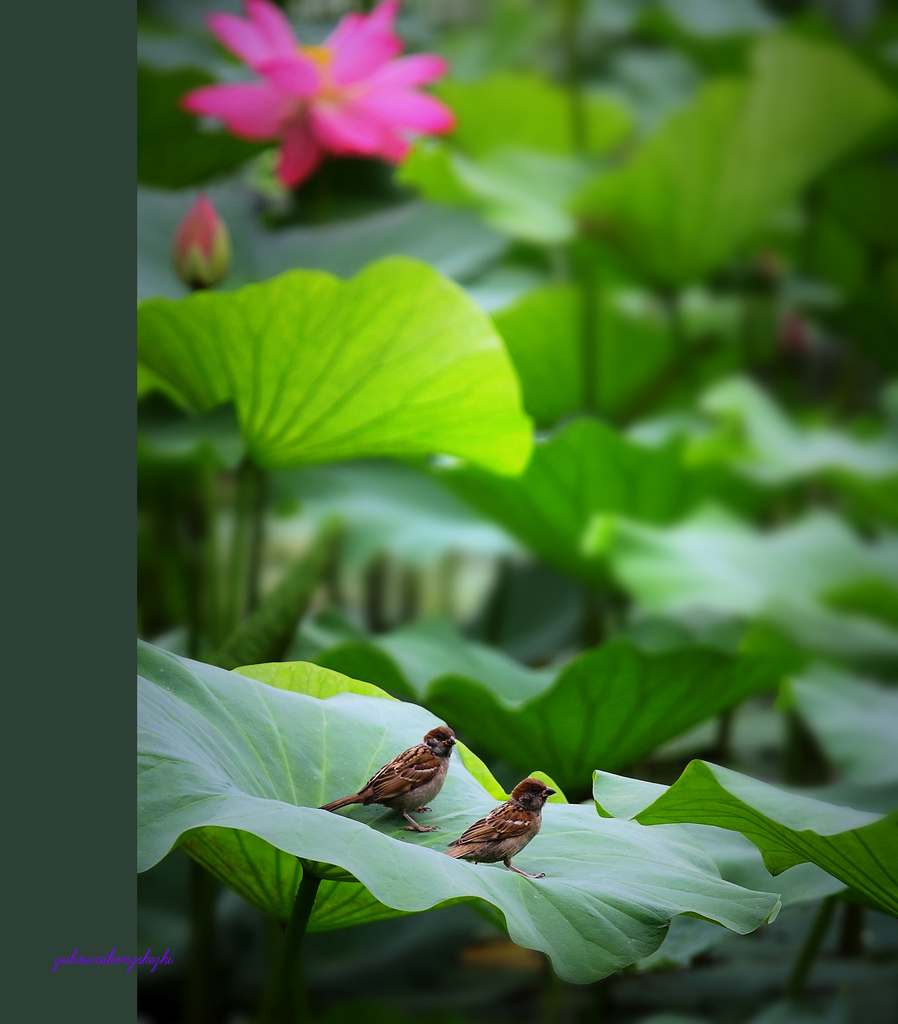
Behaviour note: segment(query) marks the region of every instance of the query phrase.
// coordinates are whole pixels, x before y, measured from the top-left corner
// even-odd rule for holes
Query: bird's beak
[[[558,791],[555,790],[550,788],[546,788],[544,792],[547,797],[553,795]]]

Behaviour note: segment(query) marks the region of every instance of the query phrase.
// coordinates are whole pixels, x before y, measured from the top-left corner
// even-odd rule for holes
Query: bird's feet
[[[427,812],[431,811],[431,808],[427,806],[424,806],[416,808],[416,812]]]
[[[407,831],[424,832],[430,832],[439,830],[440,826],[421,826],[411,818],[408,814],[403,812],[403,815],[410,824],[403,829]]]
[[[509,869],[525,877],[532,879],[540,879],[545,877],[545,873],[531,874],[515,867],[510,863],[510,859],[503,862]]]

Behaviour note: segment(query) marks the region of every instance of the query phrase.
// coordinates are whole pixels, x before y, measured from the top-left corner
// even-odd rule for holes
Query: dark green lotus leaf
[[[521,380],[526,409],[540,425],[553,426],[559,419],[581,411],[584,403],[581,345],[582,317],[580,293],[572,286],[550,285],[530,291],[516,303],[494,315],[496,326],[506,343]],[[599,295],[597,333],[601,340],[596,352],[595,391],[598,407],[610,416],[619,413],[674,361],[678,351],[664,310],[657,301],[642,291],[605,287]]]
[[[153,417],[144,410],[138,409],[137,453],[140,460],[147,462],[190,462],[211,464],[219,468],[235,470],[244,453],[238,424],[232,406],[221,406],[205,414],[174,417]],[[154,385],[147,381],[148,390],[154,390]]]
[[[589,807],[555,803],[546,809],[542,832],[518,859],[521,867],[546,871],[546,879],[531,881],[497,866],[468,864],[445,857],[446,843],[497,802],[456,757],[429,820],[442,831],[419,836],[404,832],[396,814],[377,806],[333,814],[316,809],[320,803],[356,789],[381,763],[416,740],[435,724],[434,717],[417,706],[351,692],[321,699],[266,684],[141,645],[139,657],[139,867],[149,869],[184,837],[200,842],[205,829],[238,830],[265,842],[238,862],[223,857],[219,867],[223,877],[260,870],[261,878],[277,876],[270,862],[277,852],[343,869],[358,880],[381,905],[403,912],[421,911],[457,899],[483,900],[501,912],[514,942],[547,952],[562,979],[586,983],[647,955],[659,945],[673,916],[693,912],[742,933],[752,930],[778,908],[776,895],[749,891],[722,880],[705,852],[679,829],[648,829],[633,823],[601,820]],[[340,686],[333,673],[308,665],[298,675],[324,680],[322,693]],[[270,887],[267,908],[290,889],[281,870],[282,885]],[[276,913],[285,918],[291,905],[288,898]],[[243,892],[256,903],[254,886],[244,885]]]
[[[674,651],[648,653],[626,640],[615,640],[578,657],[561,670],[550,688],[531,700],[510,700],[499,696],[489,682],[449,676],[437,679],[427,691],[426,704],[448,720],[463,723],[470,740],[515,767],[540,762],[571,793],[583,793],[589,762],[619,769],[652,752],[661,744],[750,696],[777,686],[785,668],[774,658],[729,655],[696,646]]]
[[[529,421],[521,409],[518,383],[504,347],[486,316],[459,287],[425,265],[396,257],[375,263],[345,284],[325,273],[294,271],[260,284],[225,293],[200,292],[180,300],[150,299],[138,306],[139,360],[201,412],[227,401],[234,401],[247,448],[257,463],[270,468],[377,455],[418,455],[439,452],[465,457],[501,473],[520,473],[529,458],[532,443]]]
[[[774,875],[803,862],[815,864],[884,911],[898,915],[898,813],[883,816],[842,807],[783,790],[705,761],[692,761],[675,784],[667,788],[597,772],[594,781],[594,797],[600,814],[635,820],[647,825],[686,822],[711,825],[743,833],[759,848],[768,870]]]
[[[370,640],[342,643],[315,656],[317,663],[409,694],[449,722],[462,724],[467,735],[479,747],[524,772],[539,763],[570,793],[584,793],[594,764],[612,770],[626,766],[687,729],[754,694],[778,687],[787,665],[774,657],[730,654],[693,644],[651,652],[624,638],[579,655],[558,671],[530,669],[490,648],[464,639],[449,623],[441,620],[425,620]]]
[[[741,320],[738,300],[695,288],[679,295],[675,312],[679,337],[671,326],[672,313],[656,295],[602,266],[595,303],[596,329],[594,396],[602,415],[627,421],[663,403],[694,392],[705,380],[714,380],[733,370],[739,359],[738,333]],[[555,284],[532,289],[493,316],[495,323],[506,344],[520,378],[526,408],[540,426],[548,427],[583,410],[585,402],[582,343],[583,321],[582,288]]]
[[[778,208],[794,199],[803,187],[869,134],[887,124],[896,114],[895,98],[858,62],[837,47],[788,35],[774,35],[757,43],[749,79],[718,79],[707,84],[689,105],[673,114],[622,169],[601,175],[585,186],[575,203],[578,211],[588,222],[617,239],[634,257],[650,277],[667,284],[680,284],[698,278],[721,264],[761,232]]]
[[[894,629],[898,629],[898,581],[884,579],[880,576],[869,575],[860,577],[838,585],[822,593],[820,598],[828,607],[851,614],[859,614],[880,622]]]
[[[234,169],[262,151],[261,145],[240,140],[222,131],[204,131],[200,125],[200,119],[180,109],[179,101],[189,91],[213,83],[215,78],[198,68],[184,68],[164,70],[139,64],[137,78],[138,155],[137,162],[138,181],[143,184],[169,189],[180,189],[200,183]]]
[[[586,582],[606,582],[608,573],[600,558],[583,551],[583,536],[593,516],[602,513],[623,515],[642,522],[660,524],[673,522],[727,485],[716,471],[695,471],[685,466],[676,444],[655,448],[632,442],[599,420],[582,419],[572,422],[535,446],[533,457],[525,473],[513,481],[465,464],[436,470],[437,479],[487,517],[495,521],[545,561]]]

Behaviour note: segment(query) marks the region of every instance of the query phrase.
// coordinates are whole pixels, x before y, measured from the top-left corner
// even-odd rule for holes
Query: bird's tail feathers
[[[358,794],[353,794],[324,805],[319,808],[331,812],[349,805],[363,802],[363,798]]]
[[[445,851],[450,857],[457,858],[461,858],[472,851],[472,846],[469,844],[459,844],[461,845],[451,844],[454,847]]]

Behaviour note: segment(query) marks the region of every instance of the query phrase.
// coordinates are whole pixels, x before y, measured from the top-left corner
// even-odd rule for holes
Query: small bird
[[[438,795],[445,780],[453,747],[456,743],[454,731],[446,726],[439,726],[426,734],[421,742],[399,754],[383,767],[356,793],[324,805],[320,809],[331,811],[356,803],[367,805],[375,803],[399,810],[410,823],[406,831],[428,832],[438,830],[440,826],[422,827],[409,816],[408,810],[428,811],[427,803]]]
[[[529,777],[519,783],[512,792],[508,801],[493,810],[466,830],[458,839],[449,844],[453,849],[446,851],[449,856],[476,862],[494,863],[501,861],[511,870],[526,877],[536,879],[545,877],[544,873],[530,874],[512,866],[511,861],[540,831],[542,808],[549,796],[553,795],[556,791],[535,778]]]

